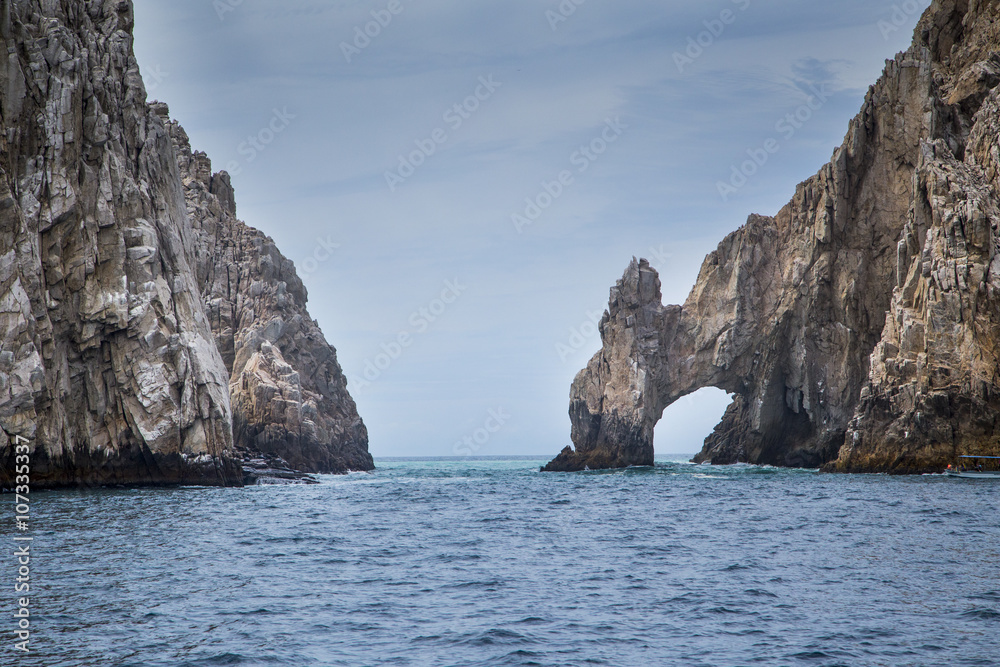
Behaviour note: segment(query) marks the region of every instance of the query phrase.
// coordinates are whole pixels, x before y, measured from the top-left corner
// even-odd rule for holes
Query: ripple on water
[[[841,476],[742,465],[724,469],[673,463],[615,473],[541,475],[537,461],[383,462],[375,473],[323,478],[320,485],[242,489],[66,491],[41,495],[37,504],[37,617],[33,625],[38,652],[20,661],[19,667],[274,665],[317,667],[372,665],[704,666],[983,665],[994,667],[1000,593],[996,588],[1000,531],[993,493],[977,485],[952,484],[943,479]]]

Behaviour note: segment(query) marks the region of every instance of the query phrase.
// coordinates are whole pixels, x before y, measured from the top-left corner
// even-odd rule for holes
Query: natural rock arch
[[[713,386],[734,394],[734,400],[696,460],[824,467],[829,470],[911,472],[939,470],[957,453],[1000,454],[1000,260],[1000,57],[995,55],[1000,38],[1000,4],[938,0],[917,26],[913,47],[888,63],[830,163],[798,187],[792,201],[774,217],[753,216],[709,254],[684,306],[662,306],[658,276],[645,260],[634,260],[614,289],[600,327],[604,346],[572,383],[570,411],[573,444],[543,469],[547,471],[653,464],[653,429],[666,406],[700,387]]]

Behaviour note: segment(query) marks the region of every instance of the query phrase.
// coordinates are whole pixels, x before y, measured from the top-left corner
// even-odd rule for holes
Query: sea
[[[486,459],[383,459],[375,472],[323,477],[318,485],[61,491],[33,494],[31,512],[30,652],[15,651],[13,528],[6,523],[0,569],[4,621],[0,622],[0,664],[35,667],[396,666],[676,666],[681,667],[1000,666],[1000,484],[932,476],[836,475],[744,465],[713,467],[670,456],[650,468],[567,474],[538,472],[545,460],[515,457]]]

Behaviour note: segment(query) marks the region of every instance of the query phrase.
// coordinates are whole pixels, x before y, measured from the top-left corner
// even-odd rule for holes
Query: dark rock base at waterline
[[[612,469],[619,469],[631,467],[645,467],[654,465],[652,453],[650,450],[649,456],[624,456],[619,453],[614,455],[606,450],[595,450],[587,452],[578,452],[567,445],[556,458],[541,468],[541,472],[575,472],[587,470]]]
[[[110,455],[97,453],[87,449],[79,449],[66,456],[51,457],[39,448],[34,449],[27,465],[27,476],[31,490],[65,488],[183,486],[238,487],[243,485],[244,476],[239,460],[207,456],[195,456],[154,454],[146,447],[134,445],[124,452],[115,452]],[[15,450],[11,447],[0,455],[0,489],[13,490],[18,483],[17,477],[24,468],[16,465]]]

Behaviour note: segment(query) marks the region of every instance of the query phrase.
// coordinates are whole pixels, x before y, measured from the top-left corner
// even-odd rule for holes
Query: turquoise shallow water
[[[102,490],[37,494],[32,509],[35,528],[32,656],[15,656],[11,649],[13,621],[5,623],[2,664],[41,666],[390,665],[478,665],[877,666],[1000,665],[1000,485],[932,477],[840,476],[745,466],[717,468],[664,461],[655,468],[604,473],[540,474],[537,460],[387,461],[372,474],[324,477],[322,485],[223,489]],[[0,562],[2,581],[14,581],[11,557]],[[13,592],[3,602],[13,610]]]

